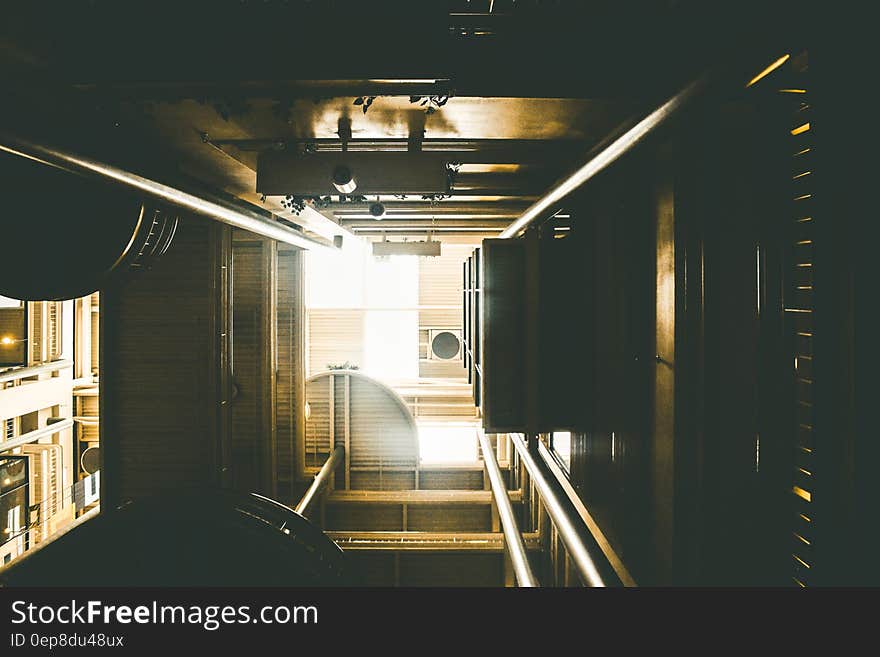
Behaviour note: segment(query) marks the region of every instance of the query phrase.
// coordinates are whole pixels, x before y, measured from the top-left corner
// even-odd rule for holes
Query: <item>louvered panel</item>
[[[419,478],[420,488],[432,490],[482,490],[484,484],[482,471],[469,471],[445,470],[431,471],[421,470]]]
[[[419,304],[423,306],[452,306],[450,310],[422,310],[419,314],[419,326],[435,326],[453,328],[460,328],[462,319],[460,309],[462,289],[461,271],[463,262],[468,258],[473,249],[473,245],[465,245],[444,243],[440,257],[419,258]]]
[[[334,427],[338,428],[334,433],[335,445],[345,445],[346,425],[350,422],[349,417],[351,410],[348,406],[349,402],[348,396],[352,393],[350,390],[347,391],[345,376],[334,376],[332,378],[334,389],[333,397],[335,401],[334,406],[334,415],[333,419]]]
[[[455,309],[441,309],[419,310],[419,326],[428,327],[453,328],[460,328],[462,319],[460,308],[456,307]]]
[[[102,361],[101,392],[107,402],[102,420],[111,438],[102,449],[105,464],[104,501],[112,505],[175,487],[217,485],[221,466],[217,457],[219,435],[217,386],[219,357],[217,337],[222,329],[217,320],[216,292],[220,274],[215,251],[216,241],[227,228],[193,217],[180,223],[172,246],[146,275],[129,278],[121,285],[107,288],[101,296],[101,314],[107,319],[103,336],[106,360]]]
[[[99,439],[99,426],[92,424],[82,424],[81,426],[80,439],[89,442],[97,442]]]
[[[353,365],[364,366],[364,311],[355,309],[308,309],[308,329],[309,375],[313,375],[328,369],[328,365],[348,362]]]
[[[307,467],[320,467],[329,455],[330,435],[330,395],[327,380],[323,378],[322,383],[314,384],[307,384],[306,391],[306,398],[308,405],[308,418],[305,428],[305,454]]]
[[[407,528],[412,531],[451,532],[478,532],[491,531],[491,506],[443,504],[445,505],[411,505],[408,509]]]
[[[789,190],[791,200],[791,217],[788,236],[790,248],[784,296],[785,313],[793,338],[793,353],[792,365],[794,400],[795,444],[793,450],[792,497],[793,510],[791,548],[792,562],[792,579],[798,586],[806,586],[811,582],[813,526],[812,496],[814,487],[813,392],[813,298],[814,232],[815,222],[813,196],[814,184],[812,129],[808,94],[799,94],[792,108],[790,130],[791,168],[791,182]],[[803,80],[806,76],[806,52],[793,59],[794,76]],[[807,85],[799,80],[796,87],[810,90]]]
[[[400,531],[403,527],[403,521],[400,507],[396,505],[362,504],[328,504],[325,510],[324,525],[324,530],[355,531]]]
[[[415,472],[395,472],[384,471],[377,469],[371,469],[363,471],[355,471],[351,472],[351,488],[359,490],[412,490],[416,488],[416,481]]]
[[[99,398],[96,396],[80,396],[81,410],[81,414],[85,416],[98,417],[99,413]]]
[[[465,378],[466,372],[463,368],[460,360],[456,358],[449,360],[438,360],[440,359],[427,360],[419,363],[419,376],[423,378]],[[473,416],[474,410],[473,405],[467,413]]]
[[[415,469],[418,462],[418,448],[415,424],[405,404],[393,391],[376,381],[361,374],[340,371],[324,373],[309,379],[306,386],[306,396],[310,411],[306,425],[307,453],[313,455],[311,465],[321,465],[321,446],[331,444],[344,445],[346,434],[350,438],[346,459],[352,470],[377,472],[376,484],[369,483],[371,488],[381,489],[386,485],[394,488],[394,477],[384,477],[386,469]],[[363,476],[350,481],[352,486],[365,481]]]
[[[299,346],[297,342],[299,327],[295,325],[299,320],[299,300],[302,294],[303,278],[300,265],[301,257],[297,251],[283,249],[280,245],[277,255],[277,313],[276,317],[277,361],[275,412],[276,416],[276,471],[279,499],[289,499],[293,494],[293,481],[295,477],[295,459],[294,450],[301,400],[297,398],[298,383],[303,373],[297,370]]]
[[[30,311],[29,322],[30,356],[30,364],[38,364],[43,362],[44,327],[44,314],[45,302],[33,302],[29,304]]]
[[[31,505],[39,505],[41,534],[43,539],[48,538],[52,531],[48,521],[59,513],[63,504],[62,473],[62,446],[55,444],[31,444],[22,447],[22,453],[27,454],[30,458],[29,470],[31,475]]]
[[[239,490],[266,491],[266,442],[271,439],[271,428],[266,421],[266,405],[270,403],[266,396],[269,374],[266,370],[264,356],[267,349],[265,327],[268,315],[266,288],[269,283],[269,274],[266,267],[265,250],[270,247],[261,242],[234,242],[232,252],[233,304],[232,358],[234,382],[240,391],[231,405],[231,460],[232,486]]]
[[[98,310],[100,307],[99,293],[97,292],[92,295],[91,331],[91,362],[90,366],[93,374],[98,374],[99,370],[100,338],[101,340],[100,329],[100,316]]]
[[[62,306],[61,302],[52,301],[47,303],[47,310],[48,314],[47,321],[47,356],[49,360],[55,360],[59,358],[61,354],[62,344],[61,340],[62,314]]]
[[[371,381],[360,377],[351,377],[351,467],[363,466],[374,467],[416,466],[418,461],[418,451],[415,427],[405,407],[401,407],[389,393]]]
[[[399,580],[401,586],[426,587],[448,586],[499,587],[504,585],[504,574],[503,555],[495,554],[458,554],[440,553],[438,554],[401,554],[399,558]]]

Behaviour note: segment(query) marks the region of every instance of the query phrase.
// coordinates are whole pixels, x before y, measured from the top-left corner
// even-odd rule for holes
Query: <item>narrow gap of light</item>
[[[801,94],[805,94],[807,90],[803,89],[791,88],[787,88],[785,89],[779,89],[779,92],[782,93]]]
[[[760,471],[760,434],[756,434],[756,438],[755,467],[755,471],[756,473]]]
[[[806,132],[810,130],[810,124],[811,123],[807,122],[795,128],[790,131],[792,136],[795,136]]]
[[[805,200],[811,198],[811,194],[805,194],[796,197],[792,200],[798,201],[799,200]]]
[[[800,517],[805,521],[807,522],[811,522],[811,520],[809,517],[802,513],[800,513],[799,516]]]
[[[800,468],[799,466],[798,470],[808,476],[811,476],[812,474],[811,472],[803,468]]]
[[[811,503],[811,493],[797,486],[793,486],[792,490],[794,494],[806,501]]]
[[[768,75],[781,66],[790,58],[790,54],[786,54],[781,57],[769,65],[759,73],[746,84],[746,88],[750,87]]]
[[[794,152],[794,157],[797,157],[805,154],[811,151],[811,147],[807,147],[795,153]]]
[[[794,533],[795,538],[799,539],[802,542],[807,545],[811,545],[810,541],[800,535],[796,533]]]
[[[759,318],[761,314],[761,260],[760,245],[756,245],[756,310]]]
[[[810,565],[808,564],[796,555],[793,554],[794,559],[796,560],[807,569],[810,569]]]
[[[794,176],[793,175],[793,179],[798,179],[800,178],[811,174],[811,171],[808,170]]]
[[[804,588],[806,588],[804,583],[799,580],[798,579],[793,577],[793,581],[801,587]]]

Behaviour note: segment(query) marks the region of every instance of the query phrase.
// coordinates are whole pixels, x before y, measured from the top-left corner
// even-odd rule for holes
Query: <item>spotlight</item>
[[[386,210],[385,206],[380,202],[374,202],[369,207],[369,212],[376,220],[380,220],[384,217]]]
[[[357,186],[350,168],[341,164],[334,169],[332,177],[332,182],[335,188],[342,194],[349,194],[353,192]]]

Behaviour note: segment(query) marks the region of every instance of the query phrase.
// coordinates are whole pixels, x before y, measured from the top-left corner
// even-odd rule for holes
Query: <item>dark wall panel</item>
[[[218,354],[221,244],[224,227],[202,220],[189,218],[182,220],[170,250],[148,271],[141,272],[118,287],[102,291],[101,426],[103,499],[108,506],[165,489],[188,485],[214,485],[220,483],[219,408],[221,402]]]

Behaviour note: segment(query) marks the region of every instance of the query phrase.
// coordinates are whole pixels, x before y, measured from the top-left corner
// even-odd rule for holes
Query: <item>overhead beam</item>
[[[489,220],[478,218],[471,220],[459,219],[455,220],[441,219],[434,220],[431,216],[425,216],[413,219],[403,220],[387,216],[380,221],[373,218],[343,220],[343,225],[353,230],[362,229],[374,230],[379,229],[411,229],[440,230],[449,229],[484,230],[496,228],[501,231],[509,224],[503,220]]]
[[[453,504],[486,505],[491,503],[492,495],[490,491],[482,490],[419,490],[374,491],[370,490],[336,490],[329,492],[325,500],[327,504],[405,504],[409,505],[432,504]],[[522,500],[522,491],[510,491],[510,499],[516,503]]]
[[[504,541],[503,534],[499,532],[471,533],[443,532],[419,532],[397,531],[373,532],[329,531],[325,533],[345,551],[423,552],[492,552],[499,553],[504,550]],[[534,532],[523,535],[525,545],[528,550],[541,550],[540,536]]]

